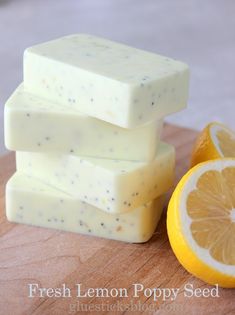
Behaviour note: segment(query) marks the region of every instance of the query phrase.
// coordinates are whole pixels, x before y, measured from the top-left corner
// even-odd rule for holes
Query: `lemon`
[[[204,128],[202,132],[199,135],[196,141],[193,151],[192,155],[191,166],[193,166],[199,163],[209,160],[226,157],[235,157],[235,133],[224,125],[216,122],[212,122]]]
[[[222,159],[208,161],[197,165],[187,172],[177,186],[172,196],[168,207],[167,216],[167,230],[170,243],[175,254],[180,263],[193,275],[210,284],[217,284],[222,287],[235,287],[235,159],[222,158]]]

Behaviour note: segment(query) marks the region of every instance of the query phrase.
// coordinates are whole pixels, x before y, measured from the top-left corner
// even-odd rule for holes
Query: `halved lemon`
[[[171,246],[179,262],[191,273],[202,280],[210,284],[217,284],[222,287],[235,287],[235,159],[225,159],[214,160],[208,161],[197,165],[188,172],[181,180],[177,186],[172,196],[168,207],[167,216],[167,230]]]
[[[191,166],[193,166],[199,163],[209,160],[221,158],[226,157],[235,157],[235,133],[224,125],[216,122],[212,122],[203,129],[203,131],[199,135],[197,139],[192,153]]]

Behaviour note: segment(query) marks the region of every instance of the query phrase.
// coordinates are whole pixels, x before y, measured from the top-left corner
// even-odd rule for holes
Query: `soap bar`
[[[113,215],[102,211],[69,195],[44,184],[41,182],[27,176],[17,173],[8,181],[6,188],[6,214],[9,221],[39,226],[49,228],[53,228],[61,230],[80,233],[128,242],[145,242],[150,239],[154,232],[162,212],[163,204],[163,196],[127,213]]]
[[[28,48],[24,54],[24,83],[27,89],[37,95],[59,103],[63,106],[65,104],[90,116],[127,128],[133,128],[143,124],[163,117],[186,107],[188,97],[189,71],[187,64],[172,59],[89,35],[81,34],[74,34]]]
[[[150,161],[155,157],[162,127],[162,120],[152,122],[141,127],[129,130],[102,121],[77,112],[73,108],[66,106],[62,107],[55,103],[47,101],[25,91],[24,87],[22,84],[13,94],[7,102],[5,106],[5,144],[8,149],[15,150],[34,152],[61,151],[68,154],[72,153],[84,156],[140,161]]]
[[[157,155],[155,159],[149,163],[106,159],[90,158],[84,158],[74,155],[68,155],[52,153],[51,154],[22,152],[17,152],[16,156],[17,170],[29,175],[72,195],[79,199],[105,211],[111,213],[128,212],[154,199],[163,194],[173,185],[174,173],[174,164],[175,156],[173,146],[164,143],[160,143]]]

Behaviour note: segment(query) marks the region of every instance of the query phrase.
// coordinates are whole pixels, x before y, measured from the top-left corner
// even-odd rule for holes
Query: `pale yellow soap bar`
[[[139,161],[149,161],[153,159],[156,154],[162,127],[162,120],[151,122],[141,127],[129,130],[105,122],[82,114],[77,111],[72,107],[67,105],[63,107],[54,102],[49,101],[36,96],[26,91],[23,85],[20,85],[7,102],[5,106],[4,124],[5,128],[5,144],[8,149],[16,151],[43,152],[61,152],[69,154],[71,153],[83,156],[92,157]]]
[[[179,61],[93,36],[82,34],[76,34],[57,39],[28,48],[24,55],[24,83],[27,89],[39,96],[57,102],[62,106],[67,105],[86,114],[125,128],[133,128],[158,119],[185,108],[187,104],[189,83],[189,69],[187,65]]]
[[[128,213],[112,215],[98,209],[69,195],[44,184],[41,182],[16,172],[8,182],[6,188],[6,214],[9,221],[49,228],[53,228],[61,230],[91,235],[100,237],[128,242],[142,243],[150,239],[154,232],[162,212],[163,204],[163,197],[157,199],[139,207]]]
[[[156,157],[152,162],[135,162],[105,159],[87,158],[82,158],[76,155],[52,154],[21,152],[17,152],[16,156],[17,166],[17,170],[41,180],[48,184],[53,186],[72,195],[77,198],[105,211],[111,213],[127,212],[136,208],[158,197],[163,194],[172,187],[174,180],[175,152],[173,146],[161,142]]]

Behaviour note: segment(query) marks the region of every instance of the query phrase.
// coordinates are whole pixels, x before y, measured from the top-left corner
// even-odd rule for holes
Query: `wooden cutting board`
[[[6,219],[4,207],[4,187],[7,180],[15,169],[13,153],[0,159],[0,314],[10,315],[27,314],[43,315],[88,314],[95,313],[87,309],[99,309],[95,314],[208,314],[235,314],[235,290],[219,289],[219,297],[184,297],[184,285],[190,283],[196,288],[212,288],[192,276],[180,266],[171,249],[167,237],[164,214],[153,238],[145,244],[130,244],[64,232],[9,223]],[[190,152],[197,133],[191,130],[169,125],[165,125],[163,139],[176,146],[177,158],[177,181],[184,174],[188,167]],[[139,298],[133,298],[133,283],[143,284],[145,288],[179,288],[180,290],[176,300],[165,300],[161,297],[154,302],[152,297],[147,297],[141,294]],[[91,288],[127,288],[129,297],[86,297],[76,298],[76,286],[80,282],[84,290]],[[28,284],[37,283],[40,287],[51,288],[61,287],[64,283],[70,289],[72,297],[62,298],[37,297],[29,298]],[[133,312],[129,312],[131,305]]]

